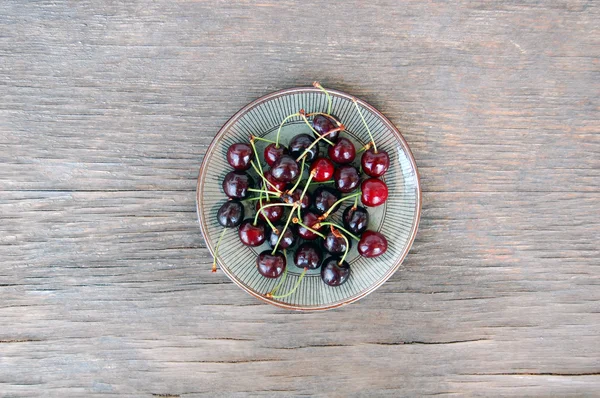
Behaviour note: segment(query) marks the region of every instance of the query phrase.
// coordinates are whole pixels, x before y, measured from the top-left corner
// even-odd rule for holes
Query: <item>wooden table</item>
[[[0,397],[38,396],[77,397],[104,393],[134,396],[414,396],[429,395],[598,396],[600,388],[600,3],[592,1],[475,1],[450,4],[421,1],[320,2],[188,1],[4,1],[0,10]],[[356,304],[323,313],[295,313],[265,305],[240,290],[221,273],[210,274],[211,259],[199,231],[195,207],[195,185],[202,156],[217,130],[243,105],[273,90],[310,84],[313,80],[352,93],[375,105],[396,124],[411,146],[421,172],[424,198],[420,231],[402,269],[377,291]]]

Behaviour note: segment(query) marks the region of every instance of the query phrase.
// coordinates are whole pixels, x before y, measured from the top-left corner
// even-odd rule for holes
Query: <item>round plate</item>
[[[289,309],[302,310],[321,310],[333,308],[356,301],[373,291],[387,280],[399,267],[409,250],[415,237],[420,217],[421,203],[421,191],[416,163],[406,142],[395,126],[371,105],[359,99],[358,103],[373,135],[378,149],[386,150],[390,156],[390,167],[384,178],[389,190],[389,197],[384,205],[368,209],[370,217],[369,228],[383,233],[388,241],[388,251],[377,258],[364,258],[358,255],[355,241],[347,259],[351,267],[351,275],[346,283],[337,287],[329,287],[322,282],[319,269],[309,271],[299,287],[292,295],[281,299],[269,299],[265,296],[280,280],[262,277],[256,269],[256,255],[269,247],[266,243],[260,247],[252,248],[245,246],[239,241],[237,229],[227,229],[220,245],[218,263],[231,280],[252,295],[271,304]],[[207,150],[200,170],[197,188],[197,208],[201,231],[212,254],[222,230],[216,219],[217,210],[227,199],[222,190],[222,179],[231,169],[226,159],[226,153],[229,146],[236,142],[248,142],[250,135],[274,139],[280,123],[287,116],[303,109],[307,112],[326,112],[328,104],[326,95],[314,87],[304,87],[283,90],[269,94],[252,102],[235,114],[220,130]],[[353,141],[357,149],[369,141],[369,136],[353,104],[353,96],[334,90],[328,90],[333,100],[332,112],[347,128],[342,134]],[[300,133],[312,134],[310,128],[301,119],[295,118],[281,130],[280,142],[287,145],[291,138]],[[293,264],[292,249],[288,253],[288,274],[285,283],[277,293],[286,292],[293,288],[302,271]],[[330,217],[339,222],[342,211],[347,206],[343,203],[339,210]],[[257,149],[261,155],[266,143],[257,141]],[[255,212],[246,207],[246,217]],[[326,143],[322,143],[320,151],[324,152]],[[357,155],[356,166],[360,161],[360,155]]]

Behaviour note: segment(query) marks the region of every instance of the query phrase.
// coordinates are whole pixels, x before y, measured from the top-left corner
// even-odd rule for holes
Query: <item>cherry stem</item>
[[[220,236],[215,249],[215,253],[213,259],[212,269],[211,270],[213,273],[217,272],[217,264],[218,250],[221,242],[224,236],[226,229],[227,228],[223,228],[223,230]]]
[[[254,169],[263,180],[265,182],[271,187],[275,190],[280,194],[283,192],[280,190],[261,173],[262,169],[260,172],[257,168],[253,161],[251,161],[251,164]],[[259,164],[260,166],[260,161]]]
[[[319,89],[327,96],[328,104],[328,108],[327,113],[329,114],[331,113],[332,105],[332,100],[330,95],[328,91],[324,89],[320,83],[316,81],[312,83],[314,87]]]
[[[347,237],[343,234],[340,235],[344,238],[344,239],[346,243],[346,248],[345,252],[343,256],[340,260],[338,264],[341,265],[342,265],[346,258],[348,254],[349,250],[350,243]]]
[[[286,265],[282,277],[275,287],[266,295],[269,297],[273,297],[271,296],[277,292],[277,291],[283,284],[286,279],[288,268]],[[284,256],[287,256],[285,249],[283,250]]]
[[[288,190],[288,193],[292,194],[294,191],[298,186],[301,180],[301,176],[299,176],[296,182],[292,188]],[[304,171],[305,162],[305,158],[302,159],[302,164],[300,169],[301,171],[301,175]]]
[[[367,131],[370,137],[374,150],[375,153],[378,153],[377,149],[373,136],[359,107],[358,102],[356,98],[353,98],[353,102],[356,108],[357,112],[358,112]]]
[[[304,158],[315,145],[322,139],[324,140],[326,136],[345,129],[345,125],[341,125],[321,135],[317,134],[318,136],[305,150],[296,160],[297,161]]]
[[[300,114],[300,115],[308,126],[309,126],[312,131],[316,136],[320,136],[321,135],[317,132],[316,131],[309,122],[305,115],[304,114]],[[322,139],[328,143],[328,144],[333,146],[335,144],[329,140],[325,138]]]
[[[328,180],[330,181],[316,182],[317,181],[310,183],[314,185],[321,184],[329,184],[334,183],[336,182],[332,180]]]
[[[279,148],[279,144],[280,132],[283,126],[290,118],[300,116],[300,113],[293,113],[295,114],[288,115],[288,116],[284,118],[279,127],[277,132],[275,144],[276,148]]]
[[[364,151],[370,149],[370,148],[372,145],[372,143],[370,142],[368,143],[363,146],[357,151],[356,150],[356,154],[362,153]]]
[[[276,197],[280,197],[282,193],[278,193],[270,191],[259,189],[252,188],[248,188],[248,191],[253,192],[260,193],[264,193],[268,195],[270,194],[276,196]]]
[[[280,233],[277,241],[271,254],[274,255],[279,244],[283,236],[287,229],[292,218],[294,213],[294,209],[292,209],[289,215],[285,225],[283,229]],[[294,207],[298,206],[294,203],[294,204],[291,205]]]
[[[264,214],[263,210],[267,208],[279,206],[294,206],[294,204],[282,203],[270,203],[264,205],[260,207],[255,216],[254,223],[254,225],[256,225],[258,218],[258,216],[262,213],[266,221],[268,222],[272,229],[276,229],[271,223],[268,219],[268,217]]]
[[[321,219],[326,219],[337,205],[338,205],[344,201],[349,199],[356,198],[362,194],[361,192],[358,192],[351,195],[342,198],[336,201],[329,209],[329,210],[324,213],[321,217]]]
[[[298,280],[292,290],[285,294],[276,296],[270,296],[270,298],[280,299],[283,298],[287,297],[291,295],[296,291],[305,275],[308,270],[308,268],[306,267],[300,276]]]
[[[276,143],[275,141],[260,137],[256,136],[252,136],[253,139],[261,141],[275,144]]]
[[[354,211],[357,208],[358,204],[358,196],[356,196],[355,199],[353,207]]]
[[[301,203],[306,193],[312,179],[313,179],[314,175],[315,174],[311,172],[307,180],[303,190],[300,196],[299,200]]]
[[[261,162],[259,160],[258,154],[256,148],[254,144],[254,140],[250,138],[250,142],[253,149],[254,154],[258,164],[258,170],[259,168],[260,172],[256,169],[256,166],[254,166],[255,171],[262,177],[264,178]],[[252,165],[252,160],[251,163]]]
[[[320,236],[321,238],[326,239],[326,237],[325,235],[310,227],[309,227],[298,220],[297,224],[315,234],[316,235]],[[319,225],[323,225],[324,224],[318,223]]]
[[[360,241],[360,238],[359,238],[355,235],[351,233],[344,228],[334,223],[330,222],[321,222],[323,223],[318,223],[318,225],[323,226],[329,225],[333,226],[338,229],[344,232],[357,241]]]

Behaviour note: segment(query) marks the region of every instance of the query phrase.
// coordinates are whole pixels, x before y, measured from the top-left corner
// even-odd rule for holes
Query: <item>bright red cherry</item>
[[[276,223],[283,217],[284,213],[284,206],[271,206],[263,209],[259,215],[259,218],[264,220],[266,216],[272,223]],[[263,200],[262,202],[263,206],[278,203],[275,201],[271,201]],[[258,211],[261,207],[260,201],[256,201],[255,211]]]
[[[276,160],[271,169],[272,176],[275,180],[287,183],[291,182],[297,178],[300,173],[299,166],[295,159],[288,155],[284,155]]]
[[[271,250],[267,250],[262,252],[258,255],[256,260],[257,268],[260,274],[265,277],[270,278],[278,278],[282,274],[286,267],[286,259],[284,255],[278,251],[274,253],[276,254],[271,254]]]
[[[282,156],[288,154],[288,151],[286,147],[280,144],[279,144],[278,148],[275,143],[271,143],[265,148],[264,153],[264,157],[267,164],[272,167],[275,162]]]
[[[346,282],[350,275],[350,268],[349,264],[345,261],[340,264],[340,259],[335,256],[327,259],[324,262],[321,269],[321,275],[323,282],[330,286],[338,286]]]
[[[383,204],[387,200],[388,194],[388,188],[386,184],[382,181],[376,178],[370,178],[363,181],[361,185],[361,192],[362,190],[361,200],[364,205],[371,207],[375,207]]]
[[[229,197],[235,199],[242,199],[246,198],[249,194],[249,188],[254,188],[254,181],[251,176],[247,173],[242,171],[230,171],[225,177],[223,181],[222,186],[224,193]]]
[[[254,247],[259,246],[265,241],[266,237],[266,227],[263,221],[259,220],[254,226],[253,221],[254,221],[251,217],[242,222],[239,228],[238,232],[240,240],[244,245],[250,246]]]
[[[228,148],[227,155],[227,160],[230,165],[236,170],[242,171],[247,170],[252,166],[250,162],[254,157],[253,149],[249,144],[245,143],[234,143]]]
[[[379,150],[375,153],[373,149],[369,149],[364,152],[362,156],[361,161],[362,168],[366,174],[372,177],[379,177],[383,175],[388,170],[390,163],[389,154],[385,151]]]
[[[322,227],[318,229],[312,227],[319,222],[318,216],[311,212],[308,212],[303,215],[302,219],[302,223],[307,226],[319,232]],[[311,231],[302,226],[298,225],[298,235],[302,238],[306,240],[316,240],[319,236]]]
[[[352,191],[359,185],[360,181],[360,176],[357,169],[355,167],[348,165],[344,165],[335,170],[334,177],[335,185],[338,190],[343,193],[348,193]]]
[[[328,154],[331,159],[335,162],[339,164],[345,164],[353,162],[355,158],[356,154],[356,150],[354,144],[348,139],[344,137],[340,137],[334,146],[329,146],[328,150]]]
[[[387,249],[388,245],[386,238],[381,233],[369,230],[366,230],[362,235],[360,240],[358,244],[358,251],[361,256],[370,258],[379,256],[385,253]]]
[[[333,163],[327,158],[320,157],[315,159],[311,165],[310,169],[311,173],[314,173],[313,180],[317,182],[324,182],[330,180],[333,176],[335,169]]]

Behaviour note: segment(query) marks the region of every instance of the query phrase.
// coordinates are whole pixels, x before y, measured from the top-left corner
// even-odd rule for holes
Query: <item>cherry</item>
[[[315,139],[307,134],[299,134],[293,138],[289,144],[289,152],[293,158],[297,158],[304,153],[307,148],[312,144]],[[308,152],[305,157],[306,161],[310,163],[314,158],[316,158],[319,152],[319,143],[316,143]]]
[[[253,221],[254,221],[251,217],[243,221],[240,226],[238,232],[241,242],[245,245],[254,247],[259,246],[265,241],[266,237],[266,227],[263,221],[259,220],[254,226]]]
[[[280,144],[278,147],[275,143],[271,143],[265,148],[264,153],[264,157],[266,162],[269,166],[273,166],[274,163],[282,156],[288,154],[288,151],[286,147]]]
[[[330,231],[322,242],[323,248],[327,251],[332,254],[342,254],[351,248],[351,239],[344,239],[344,238],[339,231],[335,230],[336,231]]]
[[[388,170],[390,163],[389,154],[385,151],[380,150],[376,152],[372,149],[367,149],[363,154],[361,159],[361,163],[363,171],[368,175],[372,177],[379,177],[383,175]]]
[[[310,168],[311,173],[314,173],[313,180],[317,182],[324,182],[329,180],[332,178],[335,169],[333,163],[328,158],[319,157],[314,160]]]
[[[369,230],[366,230],[362,235],[360,240],[358,244],[358,251],[361,256],[370,258],[379,256],[386,252],[388,245],[386,238],[381,233]]]
[[[316,115],[313,119],[312,124],[315,131],[321,136],[325,134],[331,130],[337,127],[337,123],[333,118],[323,115]],[[326,135],[327,139],[335,143],[339,135],[339,131]]]
[[[321,276],[324,283],[330,286],[338,286],[344,283],[348,280],[350,273],[350,265],[344,260],[340,265],[340,259],[337,257],[330,257],[324,261],[321,270]]]
[[[283,236],[279,242],[278,249],[286,249],[294,245],[296,241],[295,226],[290,224],[287,229],[283,232]],[[285,225],[275,225],[278,231],[271,231],[268,241],[269,245],[274,249]]]
[[[278,222],[283,217],[284,213],[284,206],[271,206],[263,209],[259,214],[259,218],[264,220],[266,216],[272,223]],[[272,204],[278,203],[278,201],[271,201],[263,200],[262,203],[263,205]],[[258,212],[261,207],[260,201],[257,201],[255,208]]]
[[[322,257],[322,252],[315,243],[309,242],[305,242],[299,246],[294,255],[294,262],[297,267],[302,268],[316,269],[321,265]]]
[[[236,199],[243,199],[247,197],[249,193],[248,188],[254,188],[254,181],[250,175],[245,172],[241,171],[230,171],[225,177],[223,181],[222,186],[223,190],[228,197]]]
[[[251,166],[250,162],[254,157],[254,153],[252,148],[249,144],[243,143],[234,143],[228,148],[227,155],[227,160],[230,165],[236,170],[242,170],[240,171],[248,170]]]
[[[269,169],[263,172],[265,177],[271,184],[265,184],[268,191],[276,193],[277,191],[272,187],[274,186],[281,191],[284,191],[287,185],[287,183],[276,180],[273,176],[271,172],[271,169]]]
[[[222,205],[218,211],[217,215],[217,219],[220,225],[226,228],[236,227],[240,225],[244,217],[244,206],[237,200],[229,200]]]
[[[356,150],[354,144],[348,139],[344,137],[340,137],[334,146],[329,146],[328,150],[328,154],[331,159],[335,162],[339,164],[345,164],[353,162],[355,158],[356,154]]]
[[[378,206],[382,204],[387,200],[388,194],[388,189],[386,184],[382,181],[376,178],[370,178],[363,181],[361,185],[362,194],[361,199],[362,203],[367,206],[374,207]]]
[[[283,155],[278,159],[276,160],[271,169],[271,174],[274,179],[278,181],[287,183],[291,182],[297,178],[300,173],[299,166],[295,160],[295,159],[288,155]]]
[[[319,232],[321,228],[317,229],[312,227],[319,222],[317,215],[310,211],[305,213],[302,217],[302,224],[311,228]],[[306,240],[316,240],[319,236],[301,225],[298,225],[298,235]]]
[[[314,205],[317,213],[321,215],[328,211],[335,202],[342,197],[338,191],[328,187],[318,187],[313,194]],[[334,213],[339,208],[339,204],[335,209],[332,209],[329,213]]]
[[[338,190],[343,193],[348,193],[354,190],[359,184],[360,180],[360,176],[358,170],[354,167],[349,165],[345,165],[340,167],[335,171],[334,176],[335,185]]]
[[[369,221],[369,215],[366,209],[362,207],[358,206],[355,209],[354,206],[348,206],[344,211],[342,217],[344,227],[352,233],[359,235],[363,233],[367,229]]]
[[[281,197],[286,203],[291,204],[300,200],[300,196],[302,195],[303,189],[299,188],[296,188],[291,195],[285,195]],[[306,192],[302,198],[301,205],[301,209],[304,210],[308,209],[312,203],[312,196],[310,193]]]
[[[265,250],[258,255],[256,261],[258,272],[263,276],[269,278],[278,278],[282,274],[286,267],[286,257],[282,253],[278,251],[273,254],[272,255],[271,250]]]

